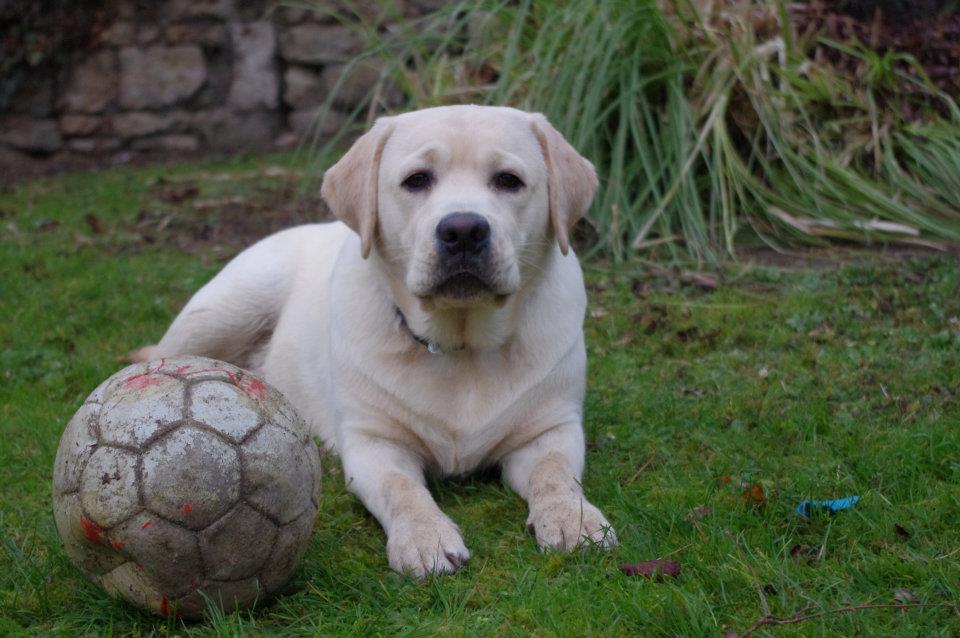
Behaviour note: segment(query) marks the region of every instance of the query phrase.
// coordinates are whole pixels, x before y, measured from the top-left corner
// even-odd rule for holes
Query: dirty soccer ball
[[[309,543],[319,500],[320,454],[305,425],[282,395],[248,372],[223,362],[199,357],[179,357],[126,367],[99,386],[73,417],[62,436],[54,467],[54,509],[57,528],[71,559],[86,575],[110,592],[160,614],[196,618],[203,615],[209,599],[229,611],[249,606],[281,587],[292,574]]]

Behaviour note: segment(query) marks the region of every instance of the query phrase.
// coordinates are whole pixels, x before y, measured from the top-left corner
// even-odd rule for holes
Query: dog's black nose
[[[489,245],[490,233],[490,226],[486,219],[477,213],[469,212],[455,212],[447,215],[441,219],[436,230],[437,239],[442,249],[447,253],[453,255],[464,253],[473,254],[478,254],[484,251]]]

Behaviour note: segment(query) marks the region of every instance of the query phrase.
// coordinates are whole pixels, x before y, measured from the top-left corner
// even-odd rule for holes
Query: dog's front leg
[[[576,422],[550,429],[520,448],[513,451],[503,459],[503,476],[509,486],[527,501],[529,509],[527,526],[534,534],[541,549],[569,550],[582,544],[598,544],[605,548],[617,545],[617,537],[612,527],[600,511],[584,498],[580,481],[584,463],[584,439],[581,424]]]
[[[358,496],[367,508],[379,520],[387,535],[387,553],[390,567],[396,571],[422,578],[431,573],[454,573],[470,556],[457,525],[439,509],[426,486],[421,460],[411,451],[389,440],[355,430],[342,436],[340,450],[348,489]]]

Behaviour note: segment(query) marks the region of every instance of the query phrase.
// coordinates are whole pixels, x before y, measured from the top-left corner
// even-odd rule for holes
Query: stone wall
[[[316,124],[319,135],[329,135],[342,125],[346,113],[362,99],[379,74],[370,64],[343,81],[334,108],[323,122],[315,122],[319,106],[343,74],[346,62],[361,51],[362,43],[351,29],[323,18],[321,12],[273,6],[262,0],[120,0],[108,3],[111,19],[93,36],[90,45],[57,68],[38,69],[23,80],[0,115],[0,155],[32,161],[77,156],[97,157],[123,161],[142,153],[182,153],[272,149],[293,146]],[[366,2],[370,20],[400,19],[437,9],[443,0],[407,0],[401,3]]]

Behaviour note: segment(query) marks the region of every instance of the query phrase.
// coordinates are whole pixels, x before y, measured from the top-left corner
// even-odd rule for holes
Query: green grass
[[[758,589],[773,615],[826,611],[850,604],[893,604],[895,589],[907,589],[928,607],[831,613],[797,624],[761,628],[754,636],[947,636],[960,634],[960,433],[960,300],[957,261],[941,256],[881,261],[865,255],[838,269],[790,271],[748,265],[726,268],[715,292],[686,286],[673,276],[654,276],[638,262],[587,264],[592,312],[586,322],[590,367],[586,412],[588,443],[587,493],[615,524],[623,545],[609,554],[540,554],[524,529],[523,501],[493,480],[476,477],[433,485],[440,504],[462,527],[474,559],[458,575],[417,583],[388,571],[383,532],[354,497],[346,493],[338,464],[326,463],[322,510],[308,554],[289,587],[269,605],[195,625],[160,619],[109,598],[68,563],[51,516],[51,471],[61,429],[89,391],[118,367],[117,355],[157,338],[188,296],[215,273],[223,261],[139,241],[129,228],[141,211],[158,207],[150,181],[161,174],[196,180],[204,195],[244,194],[247,182],[215,182],[206,175],[250,170],[255,161],[210,165],[118,170],[34,182],[0,195],[0,313],[0,634],[5,635],[526,635],[716,636],[745,630],[763,613]],[[680,578],[660,583],[621,575],[617,565],[665,556],[682,563]],[[800,499],[861,495],[856,508],[836,516],[800,517],[793,512]],[[740,482],[762,484],[767,498],[759,508],[744,501]],[[84,218],[91,212],[102,222],[103,234],[93,235]]]

